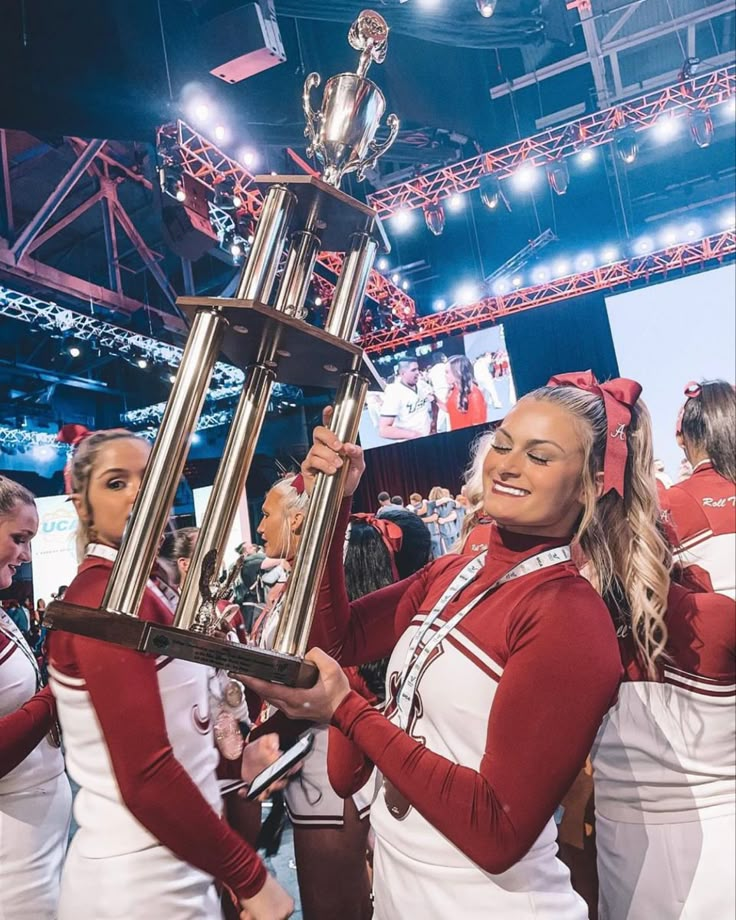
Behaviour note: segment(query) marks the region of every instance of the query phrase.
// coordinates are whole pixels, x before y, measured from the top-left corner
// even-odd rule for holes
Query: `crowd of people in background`
[[[357,513],[344,500],[320,591],[308,656],[320,672],[312,690],[293,690],[65,633],[43,631],[44,602],[4,601],[0,616],[0,918],[18,920],[103,920],[107,917],[278,920],[291,916],[293,902],[256,853],[269,836],[259,803],[220,794],[220,783],[237,776],[247,783],[308,728],[317,739],[300,772],[269,790],[292,820],[304,920],[512,916],[554,920],[729,917],[735,913],[736,761],[733,714],[736,679],[736,395],[730,382],[689,383],[674,432],[688,467],[673,483],[653,456],[649,416],[635,381],[599,382],[583,373],[563,375],[521,399],[498,428],[477,438],[459,493],[440,486],[404,497],[382,491],[376,508]],[[363,469],[362,452],[320,427],[300,473],[283,477],[265,496],[256,541],[240,546],[239,577],[218,611],[223,636],[265,649],[272,648],[283,594],[301,538],[314,478],[350,461],[345,495],[354,492]],[[149,456],[148,442],[123,429],[90,433],[72,451],[67,481],[78,519],[79,570],[56,595],[89,609],[99,606]],[[10,589],[39,525],[33,496],[19,484],[0,476],[0,590]],[[199,531],[189,527],[167,535],[143,597],[140,616],[170,625]],[[457,356],[427,372],[447,423],[494,398],[477,363]],[[67,852],[72,796],[67,774],[75,781],[77,831]],[[414,423],[397,409],[391,428],[410,432]],[[423,384],[415,362],[399,373],[413,374],[416,394]]]

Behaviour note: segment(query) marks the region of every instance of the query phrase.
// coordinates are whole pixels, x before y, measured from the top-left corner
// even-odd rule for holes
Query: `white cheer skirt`
[[[546,876],[541,875],[534,890],[514,890],[504,886],[504,876],[491,876],[469,861],[466,866],[439,866],[421,861],[421,853],[414,859],[401,852],[377,834],[374,855],[374,920],[406,920],[410,918],[425,920],[525,920],[589,920],[586,904],[572,889],[567,868],[550,852]]]
[[[649,824],[616,822],[596,815],[596,837],[599,883],[599,919],[604,920],[731,920],[736,916],[736,818],[732,815],[703,819],[670,824]]]
[[[72,793],[66,774],[62,773],[53,779],[28,791],[0,795],[0,920],[56,920],[59,900],[59,887],[63,861],[68,839],[71,816]]]
[[[70,846],[62,877],[59,920],[221,920],[222,913],[212,877],[182,861],[166,848],[159,845],[133,853],[96,859],[79,855],[77,844],[80,831]],[[90,853],[90,841],[84,848]]]
[[[344,800],[337,795],[329,782],[327,766],[328,726],[322,725],[311,728],[315,738],[312,749],[305,759],[301,770],[291,780],[285,790],[285,800],[288,813],[293,824],[308,827],[342,827],[344,823]],[[352,797],[360,818],[366,817],[370,809],[375,781],[370,781]]]

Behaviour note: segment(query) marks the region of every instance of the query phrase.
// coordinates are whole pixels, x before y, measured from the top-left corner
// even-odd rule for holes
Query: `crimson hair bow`
[[[389,552],[390,559],[394,577],[398,580],[399,577],[395,561],[395,556],[401,549],[403,541],[403,530],[394,522],[385,518],[378,517],[371,513],[352,513],[351,520],[361,521],[369,525],[378,532]]]
[[[599,384],[591,370],[587,371],[562,374],[551,377],[546,386],[571,386],[593,393],[603,399],[608,429],[608,434],[604,458],[603,479],[603,495],[613,490],[624,498],[624,481],[628,450],[627,432],[631,421],[632,410],[642,391],[641,385],[633,380],[625,378],[616,378]]]
[[[72,449],[65,465],[63,473],[65,492],[68,496],[73,493],[73,488],[71,475],[73,452],[77,445],[90,436],[93,432],[83,425],[75,423],[70,423],[62,426],[56,436],[56,440],[61,443],[65,443],[70,445]]]

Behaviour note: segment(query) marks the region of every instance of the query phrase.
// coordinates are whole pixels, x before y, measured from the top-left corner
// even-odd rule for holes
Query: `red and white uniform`
[[[603,721],[593,752],[600,909],[600,920],[729,920],[736,915],[736,673],[736,604],[719,594],[693,592],[674,584],[670,590],[667,613],[668,655],[657,680],[651,680],[637,662],[630,634],[620,639],[626,674],[617,701]]]
[[[179,920],[219,920],[221,914],[213,878],[223,880],[241,899],[255,895],[265,882],[265,869],[255,853],[221,818],[221,802],[215,773],[218,757],[213,740],[209,703],[210,669],[184,661],[149,656],[108,643],[57,631],[50,636],[50,676],[63,731],[69,773],[80,786],[74,808],[79,828],[71,844],[62,878],[59,920],[86,920],[172,918]],[[68,602],[97,608],[104,593],[116,551],[93,545],[64,597]],[[169,624],[173,614],[160,593],[150,581],[140,609],[141,618]]]
[[[676,531],[678,542],[675,559],[684,567],[697,564],[708,573],[715,591],[736,599],[736,486],[715,471],[710,461],[706,460],[696,465],[690,478],[677,484],[666,492],[664,513]]]
[[[615,696],[621,669],[613,625],[602,601],[570,562],[530,572],[490,592],[438,645],[418,678],[406,732],[397,725],[396,681],[411,639],[455,576],[468,564],[468,556],[446,556],[404,581],[349,604],[332,549],[327,578],[320,592],[320,615],[330,622],[331,649],[346,665],[373,660],[393,651],[387,677],[388,719],[351,691],[335,712],[331,731],[330,778],[341,795],[352,790],[374,763],[386,780],[370,813],[375,835],[375,920],[399,920],[406,917],[523,920],[585,920],[586,906],[571,887],[568,869],[556,858],[556,829],[552,815],[585,760],[600,721]],[[508,534],[492,528],[488,556],[479,574],[448,604],[434,628],[438,628],[520,562],[559,545],[564,541],[541,542],[538,538]],[[347,739],[366,757],[361,764],[346,755]]]
[[[49,740],[48,734],[55,722],[55,709],[50,690],[37,691],[38,680],[32,652],[19,630],[5,612],[0,612],[0,920],[53,920],[57,915],[61,869],[68,837],[71,814],[71,790],[64,769],[64,760],[59,748]]]

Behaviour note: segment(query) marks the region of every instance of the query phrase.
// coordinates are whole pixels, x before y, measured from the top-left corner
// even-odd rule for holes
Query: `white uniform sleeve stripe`
[[[675,555],[678,555],[691,549],[714,536],[712,529],[709,529],[693,535],[680,542],[675,551]]]
[[[0,663],[5,661],[16,651],[17,647],[13,642],[10,642],[8,646],[4,650],[0,652]]]
[[[682,676],[679,674],[668,673],[665,668],[665,678],[667,682],[675,682],[682,685],[705,691],[718,695],[727,695],[736,693],[736,684],[724,685],[719,685],[709,684],[699,680]]]
[[[671,665],[666,665],[664,668],[665,673],[699,681],[707,684],[711,684],[717,686],[730,686],[727,682],[732,678],[713,678],[702,675],[696,674],[682,670]]]

